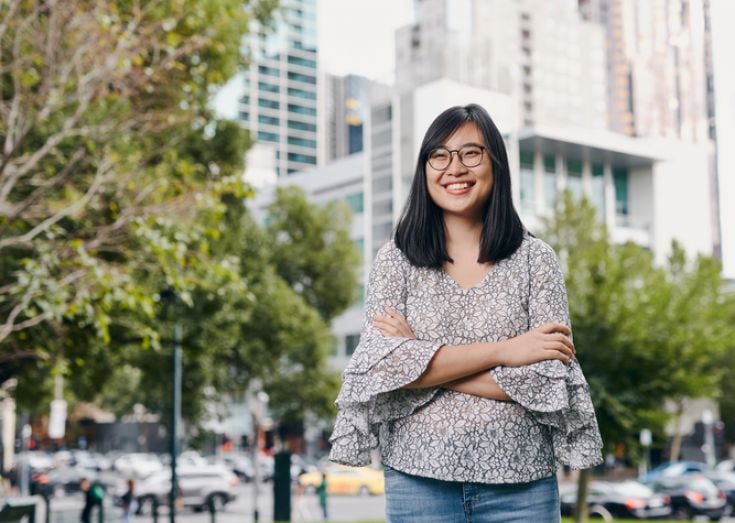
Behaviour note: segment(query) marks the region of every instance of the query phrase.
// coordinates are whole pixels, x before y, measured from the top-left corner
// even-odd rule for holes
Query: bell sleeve
[[[491,370],[491,375],[510,398],[528,410],[537,421],[549,429],[557,462],[578,469],[592,467],[602,462],[602,442],[589,391],[589,387],[577,360],[573,359],[568,366],[558,360],[547,360],[520,367],[497,367]],[[529,250],[529,331],[545,323],[554,322],[570,326],[567,295],[562,271],[552,248],[541,240],[531,239]]]
[[[408,389],[402,388],[422,375],[436,352],[443,344],[438,342],[387,336],[382,335],[372,323],[373,317],[377,314],[385,315],[385,307],[391,307],[406,316],[406,273],[409,262],[391,240],[379,250],[370,273],[367,290],[364,319],[359,343],[343,374],[343,384],[336,401],[338,411],[334,429],[330,439],[331,447],[329,459],[338,463],[355,466],[363,466],[370,463],[370,451],[378,446],[378,435],[381,424],[407,416],[432,399],[439,389],[435,388]]]

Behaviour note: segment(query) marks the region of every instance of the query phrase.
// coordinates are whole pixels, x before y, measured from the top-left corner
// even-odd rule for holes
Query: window
[[[361,283],[357,285],[356,299],[355,304],[360,305],[364,304],[365,292],[365,286]],[[363,250],[360,250],[361,259],[363,255]]]
[[[294,153],[288,153],[287,157],[289,161],[298,162],[312,165],[316,165],[316,157],[311,156],[302,154]]]
[[[355,350],[359,344],[359,338],[360,338],[359,334],[350,334],[345,337],[345,351],[346,355],[351,356],[355,351]]]
[[[311,100],[316,100],[316,93],[295,88],[288,88],[287,92],[289,96],[293,96]]]
[[[258,104],[260,107],[274,109],[279,109],[279,102],[271,100],[263,99],[262,98],[258,100]]]
[[[615,192],[615,204],[616,214],[621,215],[628,215],[629,211],[629,199],[628,192],[629,174],[627,168],[613,168],[612,173]]]
[[[279,86],[277,85],[271,84],[264,82],[258,82],[258,88],[259,90],[268,92],[277,93],[279,92]]]
[[[593,164],[591,170],[592,177],[591,182],[591,202],[595,205],[597,212],[597,216],[603,220],[605,215],[605,193],[604,170],[603,166],[599,164]]]
[[[374,193],[378,193],[392,190],[393,185],[392,184],[392,177],[385,177],[383,178],[377,178],[373,179],[373,184],[372,188]]]
[[[294,104],[288,104],[288,111],[293,113],[305,115],[316,116],[316,109],[309,107],[305,107]]]
[[[288,144],[302,147],[311,148],[316,148],[316,140],[305,139],[296,137],[289,136],[287,140]]]
[[[275,117],[272,117],[263,115],[259,115],[258,118],[258,123],[276,126],[280,125],[279,124],[279,119]]]
[[[556,202],[557,185],[556,184],[556,158],[552,155],[544,155],[543,164],[544,162],[544,201],[547,210],[553,210]]]
[[[345,201],[353,213],[358,214],[364,212],[364,194],[361,192],[346,196]]]
[[[573,195],[574,199],[578,200],[582,198],[583,194],[582,171],[582,163],[577,160],[568,159],[567,162],[567,185]]]
[[[302,74],[293,72],[288,72],[288,79],[290,80],[299,81],[305,83],[312,84],[316,84],[316,79],[315,77]]]
[[[363,124],[355,125],[350,124],[348,127],[348,154],[353,154],[359,152],[363,150]]]
[[[535,184],[534,161],[534,157],[533,152],[525,151],[520,151],[520,191],[521,203],[524,208],[533,209],[535,201]]]
[[[268,66],[259,65],[258,68],[258,72],[261,74],[269,75],[278,77],[279,75],[280,77],[280,72],[277,68],[267,67]]]
[[[273,142],[278,142],[280,139],[278,134],[269,132],[259,131],[257,135],[257,139],[259,140]]]
[[[300,122],[298,121],[288,120],[287,125],[289,129],[293,129],[297,130],[306,131],[316,132],[316,125],[308,123]]]
[[[297,65],[306,67],[315,68],[317,67],[315,60],[308,59],[289,55],[287,59],[289,64]]]

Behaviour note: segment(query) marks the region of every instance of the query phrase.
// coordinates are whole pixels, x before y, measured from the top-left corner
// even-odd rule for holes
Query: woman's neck
[[[444,223],[447,251],[472,249],[479,250],[480,239],[483,225],[481,221],[445,214]]]

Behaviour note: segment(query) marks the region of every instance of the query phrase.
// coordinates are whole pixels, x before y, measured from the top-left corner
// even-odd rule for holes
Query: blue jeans
[[[557,480],[555,476],[526,483],[494,485],[490,484],[444,481],[406,474],[385,466],[387,523],[560,523],[560,506]]]

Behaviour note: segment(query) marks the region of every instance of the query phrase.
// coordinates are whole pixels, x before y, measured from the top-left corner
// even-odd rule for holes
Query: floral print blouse
[[[518,367],[495,367],[489,372],[512,401],[502,402],[437,387],[418,389],[401,388],[420,377],[441,345],[495,342],[516,337],[549,321],[570,325],[564,277],[552,248],[542,241],[527,234],[515,254],[497,263],[474,288],[461,288],[444,270],[414,267],[391,240],[378,251],[369,278],[363,327],[359,344],[343,374],[343,385],[336,401],[338,414],[332,436],[330,460],[357,467],[370,463],[370,450],[378,448],[385,465],[409,474],[452,481],[488,483],[513,483],[526,482],[551,476],[561,463],[577,469],[600,464],[602,444],[586,380],[576,359],[568,366],[555,359]],[[373,315],[385,313],[384,307],[393,307],[405,316],[417,339],[384,336],[372,324]]]

